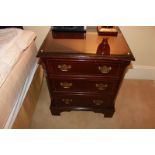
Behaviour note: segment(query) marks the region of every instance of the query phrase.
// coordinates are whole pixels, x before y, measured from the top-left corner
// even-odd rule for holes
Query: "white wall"
[[[145,79],[155,80],[155,26],[124,26],[120,28],[128,44],[136,59],[136,61],[131,63],[134,65],[133,66],[133,69],[129,69],[126,75],[126,78]]]
[[[121,26],[120,28],[128,44],[136,59],[136,61],[132,63],[133,65],[133,69],[129,70],[126,75],[126,78],[146,79],[151,79],[155,80],[155,26]],[[34,31],[37,34],[37,38],[36,43],[38,50],[41,45],[50,28],[50,26],[33,26],[27,27],[27,26],[23,28]]]
[[[24,29],[27,30],[31,30],[35,32],[37,36],[36,41],[36,45],[38,49],[39,49],[41,45],[45,38],[45,37],[47,34],[50,28],[50,26],[25,26]]]
[[[136,65],[152,66],[155,66],[155,26],[135,26],[128,26],[124,27],[120,27],[121,30],[124,35],[125,38],[132,52],[133,52],[136,59],[136,61],[132,63]]]

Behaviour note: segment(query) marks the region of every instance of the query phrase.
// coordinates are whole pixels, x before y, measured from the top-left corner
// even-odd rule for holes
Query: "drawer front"
[[[113,104],[109,101],[111,101],[111,96],[109,95],[110,96],[92,95],[76,94],[70,94],[60,93],[58,94],[57,92],[57,95],[54,95],[53,100],[55,105],[63,107],[103,107],[101,108],[108,107],[113,107]]]
[[[52,91],[69,91],[74,92],[72,91],[77,92],[96,92],[103,93],[101,92],[113,93],[115,91],[117,83],[117,81],[103,80],[99,80],[83,79],[70,79],[64,78],[66,79],[52,79],[54,80],[50,79],[50,81],[49,79],[51,87],[50,85],[50,87],[54,90]]]
[[[115,63],[111,62],[107,62],[98,60],[99,61],[91,60],[65,60],[56,60],[48,59],[46,64],[48,69],[48,73],[52,74],[67,75],[81,75],[79,74],[94,75],[111,76],[119,76],[120,72],[120,64]]]

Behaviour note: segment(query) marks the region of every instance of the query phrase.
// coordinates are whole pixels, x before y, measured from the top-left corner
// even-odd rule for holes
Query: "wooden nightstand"
[[[38,56],[40,59],[46,73],[46,77],[51,98],[51,107],[50,107],[52,115],[60,115],[60,112],[66,111],[77,110],[81,110],[85,111],[88,110],[96,112],[104,113],[104,117],[112,117],[115,110],[115,100],[126,70],[126,68],[134,58],[121,32],[119,31],[117,36],[99,36],[95,28],[91,31],[87,30],[85,34],[83,39],[68,39],[63,39],[53,38],[52,32],[50,30],[40,49]]]

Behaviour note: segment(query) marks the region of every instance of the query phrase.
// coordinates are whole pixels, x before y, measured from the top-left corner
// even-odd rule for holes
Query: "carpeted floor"
[[[123,82],[116,101],[116,112],[112,118],[104,118],[103,114],[91,112],[79,112],[75,111],[67,112],[62,112],[60,116],[52,116],[49,109],[50,103],[50,99],[46,83],[46,79],[44,81],[40,97],[32,120],[31,128],[37,129],[35,128],[66,129],[73,128],[82,129],[89,129],[120,128],[155,128],[155,84],[153,81],[141,80],[124,80]]]

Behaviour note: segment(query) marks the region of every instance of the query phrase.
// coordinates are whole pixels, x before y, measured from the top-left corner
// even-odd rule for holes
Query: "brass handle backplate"
[[[67,89],[71,87],[72,85],[72,83],[66,82],[61,82],[60,85],[61,86],[65,89]]]
[[[108,84],[100,83],[98,84],[96,84],[96,88],[99,90],[105,90],[108,86]]]
[[[59,65],[57,66],[61,71],[65,72],[69,71],[72,67],[71,65],[61,64],[63,65]]]
[[[108,74],[112,69],[112,67],[111,66],[107,66],[103,65],[105,66],[99,66],[98,68],[100,72],[104,74]]]
[[[63,102],[66,104],[70,104],[72,101],[72,99],[65,98],[67,99],[62,99],[62,103]]]
[[[100,99],[96,100],[93,100],[93,102],[95,105],[99,105],[98,106],[103,104],[104,103],[103,100],[98,100]]]

